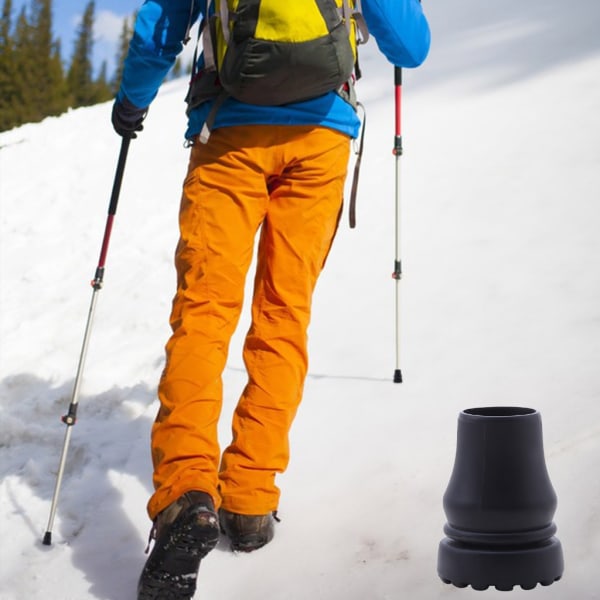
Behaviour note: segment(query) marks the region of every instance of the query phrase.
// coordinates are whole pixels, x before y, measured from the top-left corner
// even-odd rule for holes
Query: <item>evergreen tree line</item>
[[[12,0],[4,0],[0,23],[0,132],[25,123],[41,121],[44,117],[61,114],[68,109],[91,105],[111,99],[118,88],[131,34],[131,19],[124,20],[116,55],[117,68],[112,78],[108,78],[106,61],[102,65],[96,77],[93,72],[93,36],[95,5],[94,0],[88,2],[76,34],[72,52],[67,66],[63,65],[60,39],[54,39],[52,21],[52,0],[30,0],[30,7],[24,6],[14,20]]]

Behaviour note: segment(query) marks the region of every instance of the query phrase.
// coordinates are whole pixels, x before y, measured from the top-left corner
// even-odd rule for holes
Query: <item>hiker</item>
[[[293,72],[288,84],[259,85],[248,99],[233,87],[224,90],[226,76],[235,84],[240,72],[225,73],[219,62],[223,52],[217,44],[238,43],[235,32],[231,35],[221,9],[209,0],[147,0],[139,10],[111,120],[118,135],[134,138],[142,129],[148,108],[197,20],[211,25],[205,27],[189,96],[187,139],[191,150],[180,206],[180,238],[176,250],[177,287],[170,319],[173,334],[166,344],[166,363],[158,388],[160,407],[151,434],[154,492],[148,503],[154,546],[140,577],[138,600],[160,598],[187,599],[193,597],[200,560],[216,545],[222,529],[235,551],[252,552],[272,540],[280,494],[274,477],[286,469],[289,459],[288,434],[301,398],[307,370],[307,335],[313,290],[334,239],[340,216],[351,140],[359,134],[360,123],[352,97],[352,73],[344,73],[345,82],[329,82],[311,70],[305,78]],[[419,0],[362,0],[362,11],[349,15],[350,0],[318,0],[302,4],[318,6],[324,16],[330,6],[343,27],[327,37],[344,37],[344,44],[353,44],[364,22],[387,61],[401,67],[418,67],[429,50],[429,28]],[[252,258],[256,233],[260,230],[251,311],[252,320],[242,351],[249,379],[234,411],[231,443],[222,453],[216,437],[222,403],[222,373],[226,364],[229,343],[242,309],[245,280]],[[252,17],[243,0],[237,0],[234,24],[241,27]],[[294,3],[276,1],[274,11],[293,10]],[[293,28],[303,29],[304,17],[295,16]],[[312,19],[314,11],[304,10],[300,14]],[[353,46],[350,71],[355,62]]]

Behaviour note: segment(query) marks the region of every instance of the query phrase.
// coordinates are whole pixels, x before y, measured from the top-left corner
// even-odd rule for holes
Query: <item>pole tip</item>
[[[48,546],[52,544],[52,534],[50,531],[46,531],[43,540],[43,544]]]
[[[402,373],[400,369],[396,369],[394,372],[393,382],[396,383],[402,383],[403,379],[402,378]]]

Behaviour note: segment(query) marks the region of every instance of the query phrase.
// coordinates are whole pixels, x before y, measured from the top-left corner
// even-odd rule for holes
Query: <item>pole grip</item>
[[[116,213],[125,167],[131,137],[123,137],[115,174],[106,223],[100,253],[98,264],[92,284],[95,289],[100,289],[102,285],[107,255],[114,219]]]
[[[131,138],[127,137],[122,137],[122,142],[115,175],[109,206],[108,214],[114,216],[116,213],[120,191],[125,168],[125,165]]]
[[[398,156],[402,155],[403,150],[402,145],[402,109],[401,111],[402,103],[402,67],[394,67],[395,116],[395,127],[394,150],[394,154]]]
[[[402,68],[395,65],[394,70],[394,81],[396,86],[401,86],[402,84]]]

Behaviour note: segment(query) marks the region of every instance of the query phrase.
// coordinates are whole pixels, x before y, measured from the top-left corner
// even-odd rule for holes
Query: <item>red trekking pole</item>
[[[394,270],[392,276],[396,283],[395,301],[396,323],[395,332],[396,354],[396,364],[393,379],[394,383],[402,383],[402,375],[400,365],[400,282],[402,274],[400,253],[401,249],[400,238],[400,194],[401,172],[401,162],[400,158],[403,152],[402,143],[401,120],[402,78],[402,68],[395,66],[394,71],[395,97],[395,130],[393,155],[395,155],[395,251]]]
[[[43,540],[43,545],[52,545],[52,530],[57,507],[58,498],[62,482],[73,425],[75,425],[82,377],[91,331],[92,323],[96,307],[98,293],[102,287],[106,260],[111,233],[115,215],[129,146],[131,138],[123,137],[107,217],[98,265],[96,269],[94,278],[91,283],[93,290],[81,351],[70,404],[66,415],[61,418],[66,426],[65,434],[47,528]]]

